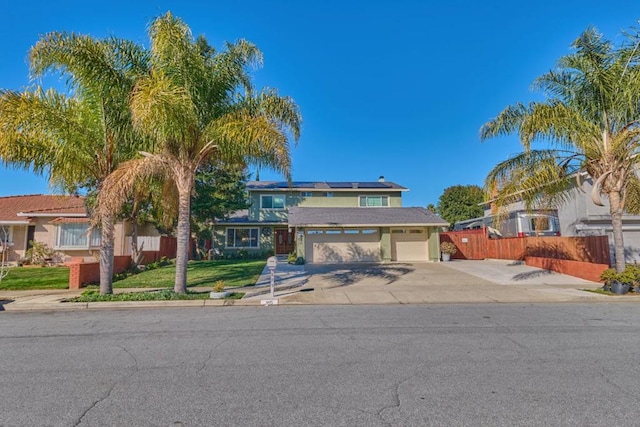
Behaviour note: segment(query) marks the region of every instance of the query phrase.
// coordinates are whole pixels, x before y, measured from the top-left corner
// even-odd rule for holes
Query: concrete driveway
[[[298,291],[279,295],[286,303],[315,304],[378,304],[399,303],[404,304],[423,303],[530,302],[607,301],[611,301],[611,297],[585,292],[581,289],[597,289],[601,284],[507,261],[455,261],[445,263],[338,264],[326,265],[306,265],[309,279],[306,285]]]

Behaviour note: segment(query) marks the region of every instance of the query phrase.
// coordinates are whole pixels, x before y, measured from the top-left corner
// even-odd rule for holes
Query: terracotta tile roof
[[[91,220],[89,218],[69,217],[58,217],[48,222],[56,224],[57,223],[87,223]]]
[[[82,214],[86,215],[87,211],[84,202],[84,198],[77,196],[43,195],[38,194],[36,195],[27,195],[0,197],[0,221],[28,221],[30,214],[37,216],[45,215],[58,216],[64,216],[70,214],[75,215]]]

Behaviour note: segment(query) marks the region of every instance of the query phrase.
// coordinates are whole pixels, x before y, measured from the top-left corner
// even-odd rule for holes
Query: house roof
[[[319,181],[295,181],[290,184],[288,182],[268,181],[249,181],[246,185],[247,190],[276,191],[327,191],[331,192],[350,191],[356,190],[368,192],[393,191],[408,191],[408,188],[404,187],[392,182],[384,181],[360,182],[362,181],[335,182]]]
[[[232,224],[251,225],[284,224],[287,222],[283,221],[262,221],[250,220],[248,210],[241,210],[231,213],[227,218],[219,220],[215,223],[220,224]]]
[[[327,208],[293,207],[289,209],[288,223],[292,226],[323,227],[348,226],[446,226],[450,224],[432,212],[424,208],[416,207],[387,207]]]
[[[0,221],[7,223],[29,223],[31,217],[49,216],[54,217],[66,216],[83,217],[87,217],[87,212],[84,202],[84,198],[76,196],[44,195],[38,194],[36,195],[25,195],[0,197]]]

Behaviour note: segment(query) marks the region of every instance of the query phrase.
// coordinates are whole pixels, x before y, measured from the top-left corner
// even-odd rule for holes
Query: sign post
[[[270,294],[271,300],[261,300],[261,304],[266,306],[271,305],[278,305],[278,299],[276,299],[274,294],[275,288],[275,271],[277,264],[277,257],[273,256],[267,259],[267,267],[270,271]]]

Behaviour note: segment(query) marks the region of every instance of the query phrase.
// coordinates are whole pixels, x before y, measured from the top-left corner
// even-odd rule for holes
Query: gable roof
[[[286,181],[282,182],[274,181],[249,181],[246,185],[247,190],[282,191],[317,191],[319,190],[332,192],[360,190],[361,191],[408,191],[408,188],[404,187],[392,182],[386,181],[357,181],[341,182],[313,181],[295,181],[290,184]]]
[[[323,227],[348,226],[448,226],[448,223],[429,210],[419,207],[376,207],[336,208],[293,207],[289,209],[288,223],[292,226]]]
[[[43,195],[38,194],[36,195],[24,195],[0,197],[0,221],[5,222],[26,223],[30,223],[29,217],[59,217],[63,216],[82,217],[87,217],[87,211],[84,202],[84,198],[77,196]]]

